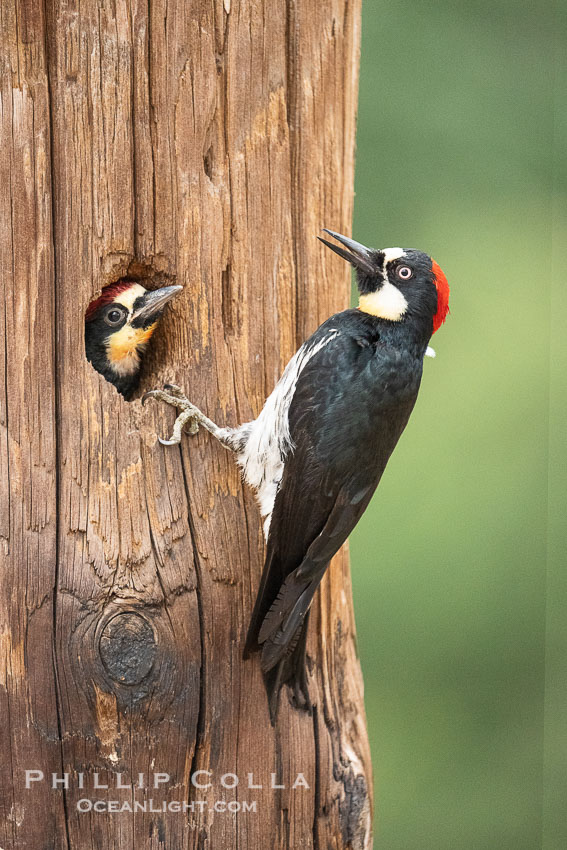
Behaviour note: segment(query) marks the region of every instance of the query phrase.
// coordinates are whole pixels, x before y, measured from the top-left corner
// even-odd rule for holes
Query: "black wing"
[[[264,571],[247,638],[245,654],[262,649],[261,663],[269,693],[272,717],[275,713],[279,688],[287,680],[300,687],[306,699],[304,655],[307,617],[314,594],[330,561],[348,537],[365,510],[414,404],[418,386],[407,391],[407,377],[376,339],[340,332],[311,359],[300,374],[289,412],[290,433],[295,447],[288,455],[272,513]],[[396,404],[392,403],[392,381],[402,389]]]

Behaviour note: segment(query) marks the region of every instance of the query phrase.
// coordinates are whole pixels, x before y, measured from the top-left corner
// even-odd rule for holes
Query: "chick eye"
[[[396,276],[400,279],[405,281],[410,279],[413,275],[413,270],[409,266],[405,265],[399,265],[396,269]]]
[[[119,325],[124,316],[124,311],[118,308],[111,308],[105,315],[105,320],[108,325],[113,326]]]

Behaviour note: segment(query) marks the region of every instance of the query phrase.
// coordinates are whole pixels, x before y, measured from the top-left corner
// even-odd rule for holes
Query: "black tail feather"
[[[294,639],[294,646],[287,656],[281,659],[278,664],[263,673],[268,699],[269,708],[272,725],[276,723],[281,688],[286,684],[293,690],[294,704],[299,708],[310,711],[312,706],[309,694],[307,675],[307,667],[306,648],[309,616],[308,612]]]
[[[257,640],[265,616],[278,592],[279,587],[284,579],[280,579],[278,569],[279,563],[274,563],[274,552],[269,550],[264,567],[258,592],[256,598],[247,633],[243,655],[245,659],[262,648]]]

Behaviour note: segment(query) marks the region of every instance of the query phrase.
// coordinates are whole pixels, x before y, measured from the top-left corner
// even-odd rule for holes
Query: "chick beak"
[[[158,319],[167,303],[183,289],[179,284],[172,286],[168,286],[155,290],[146,292],[143,298],[143,303],[134,312],[131,317],[131,325],[134,327],[143,327],[149,323]]]
[[[318,237],[320,241],[359,270],[372,275],[376,273],[376,269],[373,264],[370,250],[363,245],[345,236],[324,228],[323,230],[336,240],[349,249],[348,251],[332,243],[321,237]]]

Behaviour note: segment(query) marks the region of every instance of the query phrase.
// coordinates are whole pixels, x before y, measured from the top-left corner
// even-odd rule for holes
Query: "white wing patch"
[[[273,391],[267,399],[261,412],[257,419],[241,426],[235,435],[236,441],[240,440],[243,447],[237,451],[237,461],[242,468],[245,480],[256,492],[261,514],[264,518],[264,534],[267,539],[274,502],[278,486],[282,477],[285,458],[289,450],[293,448],[293,442],[290,435],[288,414],[299,376],[311,358],[340,334],[338,330],[330,329],[326,336],[315,345],[303,344],[289,362],[282,376]]]

